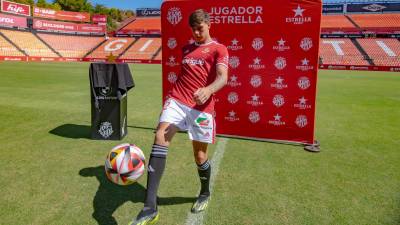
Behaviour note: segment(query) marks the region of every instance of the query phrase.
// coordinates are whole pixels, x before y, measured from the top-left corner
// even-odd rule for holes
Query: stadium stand
[[[160,47],[161,47],[161,38],[140,38],[139,40],[120,57],[120,59],[142,59],[149,60],[155,58],[155,55]]]
[[[130,31],[138,33],[146,33],[150,31],[161,31],[161,21],[159,17],[137,17],[133,22],[129,23],[125,26],[120,29],[120,31],[125,32],[130,32]]]
[[[391,38],[391,39],[361,39],[357,39],[357,40],[368,55],[372,58],[375,65],[384,66],[400,66],[400,57],[399,59],[400,51],[400,42],[396,39]]]
[[[123,38],[111,37],[105,42],[97,48],[90,54],[85,57],[90,58],[105,58],[112,53],[112,55],[117,56],[118,56],[126,50],[136,39],[137,38]]]
[[[386,29],[395,28],[400,28],[399,19],[400,21],[400,14],[398,13],[396,14],[392,13],[390,14],[349,14],[349,18],[355,22],[359,27],[364,28],[382,28]]]
[[[26,56],[21,52],[14,46],[10,43],[4,38],[1,35],[0,38],[0,56]]]
[[[45,34],[37,34],[41,38],[64,57],[77,58],[82,58],[87,53],[94,48],[104,40],[104,37],[77,36],[61,35]]]
[[[322,15],[321,26],[322,29],[327,28],[336,28],[334,29],[340,28],[338,29],[347,28],[356,28],[354,25],[346,16],[342,15],[324,15],[323,17]]]
[[[36,37],[33,33],[29,32],[20,31],[6,30],[0,30],[5,36],[11,40],[25,52],[28,56],[47,57],[58,57],[58,55],[54,52]]]
[[[350,39],[342,38],[336,38],[334,39],[322,39],[320,45],[320,58],[323,64],[344,65],[369,65],[368,61],[365,60],[366,57],[360,52]]]

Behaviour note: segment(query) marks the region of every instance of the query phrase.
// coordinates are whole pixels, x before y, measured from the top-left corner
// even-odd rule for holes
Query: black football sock
[[[152,148],[152,153],[151,151],[148,167],[147,189],[146,194],[144,208],[149,209],[157,210],[157,193],[160,181],[165,168],[167,154],[168,152],[168,147],[154,144]]]
[[[200,195],[205,196],[209,196],[210,194],[209,185],[210,181],[211,169],[211,165],[208,159],[203,164],[199,165],[197,165],[198,167],[198,173],[200,178],[201,186]]]

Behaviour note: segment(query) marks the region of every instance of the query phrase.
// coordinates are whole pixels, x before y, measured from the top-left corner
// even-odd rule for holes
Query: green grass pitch
[[[236,139],[228,139],[224,155],[215,182],[213,196],[203,224],[214,225],[241,224],[282,224],[293,225],[297,224],[384,225],[400,224],[400,73],[329,71],[320,71],[318,81],[316,136],[321,143],[321,153],[315,154],[304,151],[300,147]],[[103,170],[104,160],[108,151],[121,141],[96,141],[86,138],[90,128],[90,97],[87,63],[45,63],[1,62],[0,70],[0,225],[97,225],[126,224],[141,210],[146,178],[142,177],[138,183],[127,187],[116,186],[106,180]],[[180,133],[174,139],[168,155],[167,166],[160,188],[160,224],[184,224],[198,188],[198,179],[189,142],[185,134]],[[128,136],[122,141],[134,143],[143,149],[148,158],[154,135],[152,129],[156,125],[161,106],[161,65],[130,65],[137,86],[128,94]],[[210,156],[215,150],[215,146],[210,147]]]

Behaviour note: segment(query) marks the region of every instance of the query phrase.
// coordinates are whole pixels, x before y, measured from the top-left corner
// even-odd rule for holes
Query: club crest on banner
[[[307,117],[304,115],[299,115],[299,117],[298,115],[295,122],[296,124],[299,128],[303,128],[307,126],[308,122]]]
[[[300,77],[298,80],[298,87],[302,90],[307,90],[311,85],[311,83],[308,77],[302,76],[304,77]]]
[[[284,57],[277,57],[274,63],[275,67],[279,70],[283,70],[287,65],[286,60]]]
[[[308,51],[309,50],[313,47],[313,43],[311,38],[307,37],[306,37],[302,39],[300,45],[300,46],[304,51]]]
[[[261,86],[262,84],[262,79],[260,75],[253,75],[250,80],[250,83],[252,87],[257,88]]]
[[[175,7],[173,7],[168,10],[167,20],[173,25],[177,25],[182,19],[182,13],[180,9],[181,8]]]
[[[249,115],[249,119],[251,123],[256,123],[260,121],[260,116],[259,112],[255,111],[252,111]]]
[[[176,82],[177,80],[177,76],[175,72],[170,72],[168,75],[168,81],[172,84]]]
[[[174,38],[169,38],[168,41],[167,46],[171,49],[173,49],[177,47],[177,40]]]
[[[252,42],[252,46],[254,50],[258,51],[262,49],[264,47],[264,43],[262,38],[254,38]]]
[[[278,108],[284,105],[285,104],[285,100],[283,96],[281,95],[276,95],[273,97],[273,101],[272,101],[274,105]]]
[[[236,104],[239,100],[239,97],[237,93],[235,92],[230,92],[228,95],[228,102],[232,104]]]
[[[240,65],[240,61],[239,57],[235,56],[231,56],[229,59],[229,66],[234,69],[235,69]]]

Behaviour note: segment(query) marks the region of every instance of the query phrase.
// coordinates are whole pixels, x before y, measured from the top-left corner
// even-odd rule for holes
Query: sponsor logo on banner
[[[239,100],[239,97],[237,93],[235,92],[230,92],[228,95],[228,102],[232,104],[236,104]]]
[[[256,94],[255,93],[252,97],[251,95],[251,100],[247,101],[247,105],[248,104],[252,106],[260,106],[264,104],[263,102],[259,100],[260,98],[261,97]]]
[[[283,117],[278,114],[274,115],[276,116],[272,116],[275,118],[273,120],[269,120],[268,123],[268,124],[276,126],[284,126],[286,123],[280,119]]]
[[[235,69],[240,65],[240,61],[239,57],[235,56],[231,56],[229,59],[229,66],[234,69]]]
[[[234,75],[230,76],[229,81],[227,83],[228,86],[232,87],[236,87],[241,86],[241,82],[238,81],[238,77],[237,76],[233,74]]]
[[[0,13],[0,25],[5,26],[11,27],[15,26],[20,27],[27,27],[27,19],[23,17],[19,17],[11,15],[8,15]]]
[[[283,57],[277,57],[274,63],[274,65],[278,70],[282,70],[287,66],[286,59]]]
[[[166,62],[166,66],[167,65],[171,67],[174,67],[179,65],[180,64],[176,62],[176,58],[174,56],[170,56],[168,59],[168,62]]]
[[[296,124],[299,128],[303,128],[307,126],[308,122],[307,117],[304,115],[299,115],[299,117],[298,115],[295,122]]]
[[[256,70],[265,69],[265,65],[263,64],[261,64],[261,59],[257,57],[253,59],[253,64],[251,64],[250,63],[249,68]]]
[[[295,107],[293,108],[304,109],[302,110],[307,109],[311,109],[311,105],[307,104],[308,99],[305,99],[303,95],[302,98],[298,99],[299,101],[300,102],[293,105]]]
[[[274,96],[272,101],[274,105],[278,108],[284,105],[285,104],[285,100],[283,96],[281,95],[276,95]]]
[[[249,117],[248,117],[251,123],[256,123],[260,121],[260,114],[256,111],[252,111],[249,115]]]
[[[369,11],[373,12],[380,11],[386,8],[385,6],[377,4],[373,4],[363,7],[362,8]]]
[[[299,4],[297,7],[298,8],[293,9],[294,15],[293,17],[287,17],[286,19],[286,23],[292,23],[290,24],[300,25],[305,23],[309,23],[313,21],[312,20],[311,17],[304,16],[304,11],[306,11],[306,10],[301,8]]]
[[[260,75],[253,75],[250,80],[250,83],[252,87],[257,88],[261,86],[262,84],[262,79]]]
[[[307,58],[303,58],[305,59],[301,60],[301,65],[296,66],[296,69],[303,71],[307,71],[315,69],[314,68],[314,67],[309,65],[309,60]]]
[[[187,57],[185,57],[182,62],[182,64],[187,64],[192,66],[199,65],[201,66],[205,64],[205,61],[202,59],[198,59]]]
[[[211,7],[210,14],[210,22],[217,24],[263,24],[262,14],[263,16],[263,6],[255,6],[241,7],[243,6],[235,7],[223,7],[217,6],[219,7]]]
[[[167,47],[168,45],[169,49],[173,49],[176,48],[177,44],[177,40],[174,38],[169,38],[168,40]]]
[[[275,46],[273,46],[273,50],[275,50],[281,52],[288,50],[290,50],[290,47],[285,45],[286,41],[282,38],[276,42],[279,44]]]
[[[168,11],[167,20],[173,25],[177,25],[182,19],[182,13],[180,9],[181,8],[175,7],[168,9]]]
[[[227,49],[234,51],[242,50],[243,48],[243,46],[239,44],[239,42],[235,37],[232,41],[231,39],[231,45],[227,46]]]
[[[225,120],[231,122],[239,121],[240,120],[236,115],[236,111],[235,113],[232,109],[232,111],[228,112],[228,116],[225,117]]]
[[[102,122],[98,131],[101,136],[106,139],[110,137],[113,133],[114,132],[112,126],[113,125],[109,122],[103,122],[103,124]]]
[[[283,78],[279,76],[279,77],[275,79],[276,81],[276,83],[272,83],[271,86],[273,88],[275,88],[279,90],[284,89],[288,87],[288,85],[284,83],[284,79]]]
[[[264,47],[264,43],[262,38],[254,38],[252,42],[252,46],[254,50],[258,51],[262,49]]]
[[[174,84],[177,80],[177,76],[175,72],[170,72],[168,75],[168,81],[172,84]]]
[[[9,1],[2,0],[1,3],[1,11],[3,12],[15,14],[19,15],[30,16],[30,5],[22,4]]]
[[[311,85],[311,83],[308,77],[302,76],[304,77],[300,77],[298,80],[298,87],[302,90],[307,90]]]
[[[311,49],[313,47],[313,43],[311,38],[307,37],[306,37],[302,39],[300,43],[300,47],[305,51],[307,51]]]

